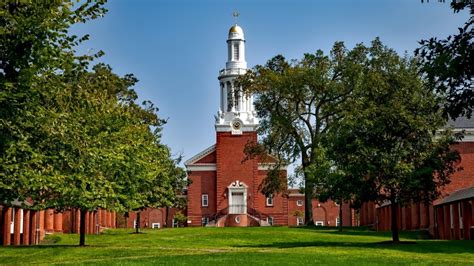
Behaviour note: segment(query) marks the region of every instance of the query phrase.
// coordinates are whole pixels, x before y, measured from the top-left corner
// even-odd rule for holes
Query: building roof
[[[451,127],[458,129],[463,129],[474,128],[474,116],[469,119],[466,117],[460,117],[455,120],[449,120],[448,122],[448,126]]]
[[[466,199],[474,198],[474,186],[472,187],[470,187],[458,190],[452,193],[447,197],[443,199],[438,203],[434,205],[441,205]]]

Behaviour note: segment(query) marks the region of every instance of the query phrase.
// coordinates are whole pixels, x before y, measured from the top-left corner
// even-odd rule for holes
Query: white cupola
[[[234,82],[237,77],[246,73],[247,69],[247,63],[245,59],[245,44],[244,33],[241,27],[236,24],[229,29],[227,42],[228,46],[228,56],[226,64],[226,68],[221,70],[218,77],[220,84],[220,106],[216,120],[216,131],[229,131],[236,135],[246,131],[254,131],[259,123],[255,113],[253,103],[253,95],[243,95],[241,91]]]

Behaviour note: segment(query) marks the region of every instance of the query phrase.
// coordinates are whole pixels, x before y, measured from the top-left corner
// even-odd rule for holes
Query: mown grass
[[[389,233],[378,233],[366,230],[346,230],[342,232],[329,229],[273,227],[254,227],[252,228],[188,228],[153,230],[147,230],[142,234],[132,234],[130,230],[110,230],[101,235],[91,235],[86,238],[87,247],[77,247],[78,236],[69,234],[49,236],[41,246],[21,247],[0,247],[0,264],[95,264],[100,265],[123,264],[154,264],[205,265],[296,265],[333,264],[345,265],[350,264],[369,265],[414,264],[449,265],[474,265],[474,241],[456,241],[418,240],[420,233],[402,233],[402,240],[413,242],[413,244],[388,244],[383,242],[391,239]]]

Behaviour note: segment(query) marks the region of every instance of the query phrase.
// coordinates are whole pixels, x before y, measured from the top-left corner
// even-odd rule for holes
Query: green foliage
[[[346,103],[345,109],[340,118],[331,129],[328,143],[330,158],[335,162],[337,169],[343,172],[342,180],[355,186],[355,198],[360,202],[375,200],[380,203],[389,200],[395,207],[417,201],[430,202],[438,197],[441,188],[448,183],[451,175],[457,170],[456,163],[459,159],[458,152],[450,149],[450,145],[454,144],[456,139],[449,130],[436,134],[447,124],[438,106],[443,99],[426,87],[420,77],[417,62],[412,58],[399,56],[376,39],[366,51],[360,88],[354,91],[352,97]],[[341,183],[338,179],[336,183]]]
[[[174,218],[178,224],[179,226],[183,226],[186,225],[188,218],[180,211],[178,211],[174,216]]]
[[[474,44],[473,40],[474,34],[474,3],[471,1],[452,1],[451,6],[456,13],[466,8],[470,9],[471,16],[468,20],[462,27],[458,28],[458,34],[451,35],[444,39],[440,39],[433,37],[427,40],[421,40],[419,48],[415,50],[415,54],[419,57],[423,72],[429,82],[430,88],[440,93],[446,98],[442,104],[446,116],[455,119],[460,116],[464,116],[471,117],[474,106],[474,86],[473,82],[474,60]]]

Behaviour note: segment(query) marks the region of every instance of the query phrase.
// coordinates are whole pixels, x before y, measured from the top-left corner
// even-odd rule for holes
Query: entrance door
[[[244,194],[243,192],[232,192],[232,201],[229,207],[230,207],[229,213],[232,214],[240,214],[245,213],[245,209]]]
[[[243,214],[247,213],[247,188],[248,188],[244,183],[237,180],[237,181],[231,183],[228,187],[228,213],[231,214]]]

